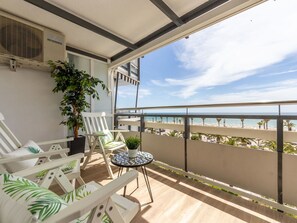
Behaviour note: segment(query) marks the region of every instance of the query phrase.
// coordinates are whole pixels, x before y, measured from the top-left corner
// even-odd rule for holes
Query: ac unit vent
[[[0,15],[0,43],[2,47],[0,47],[0,53],[12,55],[23,58],[30,59],[40,62],[43,62],[43,31],[25,24],[9,18],[4,17]]]

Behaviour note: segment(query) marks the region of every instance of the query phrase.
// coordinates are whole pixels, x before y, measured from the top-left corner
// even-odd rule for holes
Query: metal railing
[[[116,128],[118,125],[119,117],[136,117],[140,118],[140,128],[139,126],[140,137],[142,140],[142,135],[145,130],[145,117],[171,117],[173,118],[178,117],[182,119],[184,127],[183,131],[184,145],[184,171],[188,172],[188,141],[190,138],[190,128],[191,124],[190,120],[194,118],[213,118],[236,119],[263,119],[276,120],[276,129],[277,137],[276,135],[277,153],[277,201],[279,204],[283,204],[283,167],[284,139],[283,120],[297,120],[297,115],[282,114],[281,106],[288,105],[297,105],[297,100],[292,101],[283,101],[261,102],[234,103],[218,104],[183,105],[171,106],[158,106],[148,107],[126,108],[119,108],[116,113],[114,122]],[[277,112],[274,114],[239,114],[217,113],[215,114],[211,113],[191,112],[191,109],[208,108],[245,107],[247,106],[277,106]],[[150,110],[163,110],[168,109],[172,110],[177,109],[184,109],[184,112],[175,113],[147,112]]]

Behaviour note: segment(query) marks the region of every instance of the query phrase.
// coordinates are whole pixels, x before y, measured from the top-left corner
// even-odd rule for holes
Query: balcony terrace
[[[122,128],[132,130],[124,136],[137,135],[141,138],[141,150],[152,153],[155,159],[153,163],[148,165],[148,174],[155,202],[151,202],[142,174],[139,174],[140,185],[136,191],[134,181],[128,185],[128,198],[139,201],[142,209],[132,221],[137,223],[148,222],[227,222],[297,222],[297,179],[296,175],[297,163],[297,132],[289,130],[290,120],[297,120],[297,115],[286,114],[281,111],[284,106],[297,105],[297,101],[288,101],[265,103],[251,103],[161,107],[117,109],[117,88],[122,80],[138,87],[140,82],[139,64],[135,60],[157,49],[183,38],[260,4],[267,0],[228,0],[174,1],[164,0],[80,1],[36,0],[7,0],[0,3],[0,27],[3,34],[0,39],[0,91],[1,111],[7,118],[7,123],[22,142],[30,139],[41,141],[66,137],[66,129],[58,125],[62,119],[59,109],[60,98],[51,94],[54,84],[48,72],[47,60],[69,60],[79,69],[101,79],[111,91],[100,94],[101,101],[90,99],[92,112],[104,112],[114,115],[109,127]],[[86,182],[93,181],[105,184],[110,181],[103,159],[95,160],[80,172]],[[270,114],[263,112],[252,114],[240,112],[239,114],[200,112],[201,108],[242,107],[248,106],[274,106],[274,113]],[[244,125],[244,120],[256,120],[263,122],[266,128],[249,128]],[[32,38],[39,50],[33,48],[25,35],[33,30],[39,34]],[[221,125],[221,120],[235,119],[243,124],[240,126]],[[204,124],[205,119],[217,119],[218,126]],[[133,62],[119,72],[118,67],[129,62]],[[246,139],[256,139],[251,143],[243,142]],[[11,42],[18,39],[16,48]],[[268,123],[274,122],[274,126],[268,128]],[[112,166],[115,174],[119,168]],[[24,54],[22,48],[31,51]],[[29,32],[18,32],[26,28]],[[243,140],[238,143],[232,143],[239,139]],[[173,109],[181,109],[175,113]],[[288,129],[284,129],[285,121]],[[99,158],[96,153],[93,158]],[[197,124],[198,119],[203,122]],[[32,54],[36,51],[38,55]]]
[[[137,201],[141,204],[141,210],[132,221],[136,223],[155,222],[170,222],[174,223],[183,222],[228,223],[232,222],[236,223],[243,222],[263,223],[274,222],[282,222],[290,223],[297,222],[297,220],[285,214],[238,196],[214,188],[160,167],[151,163],[147,168],[154,198],[154,203],[151,202],[141,172],[139,176],[140,183],[139,187],[136,191],[136,182],[129,184],[127,190],[128,198],[132,200]],[[86,182],[95,181],[104,184],[110,181],[102,158],[98,160],[98,155],[93,156],[94,162],[84,171],[82,171],[82,176]],[[113,170],[116,174],[117,168],[113,166]],[[119,191],[121,194],[123,191]]]
[[[149,174],[152,181],[153,192],[157,199],[144,214],[151,223],[155,218],[166,219],[171,215],[177,215],[174,222],[193,222],[197,221],[206,222],[294,222],[294,219],[274,210],[278,209],[296,216],[296,182],[295,172],[297,160],[295,144],[297,131],[289,131],[283,127],[284,120],[296,120],[297,116],[281,113],[283,107],[296,105],[296,101],[260,103],[247,103],[161,107],[119,109],[114,123],[120,128],[126,128],[133,130],[125,135],[139,135],[142,141],[141,149],[154,154],[156,166],[150,165]],[[227,126],[223,127],[198,124],[192,121],[198,119],[216,118],[218,120],[227,119],[250,120],[254,119],[275,121],[275,126],[268,129],[251,128],[242,126]],[[275,142],[275,146],[271,148],[244,144],[231,145],[227,143],[219,143],[215,140],[210,141],[196,140],[190,136],[196,133],[217,136],[230,136],[239,138],[256,139],[262,141]],[[276,113],[243,114],[225,114],[204,113],[190,112],[196,109],[218,107],[240,107],[273,106]],[[135,193],[140,200],[148,199],[145,188]],[[233,193],[233,195],[199,183],[195,179]],[[170,130],[181,133],[179,137],[171,137],[163,133]],[[172,109],[169,113],[150,113],[146,110],[161,110]],[[284,143],[289,143],[293,149],[288,152],[284,147]],[[172,110],[182,108],[186,112],[173,114]],[[266,207],[256,204],[255,202],[263,203]],[[158,194],[161,198],[158,202]]]

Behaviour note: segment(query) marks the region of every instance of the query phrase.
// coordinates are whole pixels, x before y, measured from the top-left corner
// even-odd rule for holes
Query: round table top
[[[112,163],[117,166],[122,167],[138,167],[146,165],[152,162],[153,160],[153,155],[147,152],[138,151],[137,154],[138,155],[134,158],[129,158],[128,156],[128,152],[122,152],[114,155],[112,159],[111,158],[111,163]]]

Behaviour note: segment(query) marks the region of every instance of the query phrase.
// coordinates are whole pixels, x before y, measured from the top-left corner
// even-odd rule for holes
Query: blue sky
[[[297,99],[297,31],[296,27],[297,15],[296,11],[297,5],[297,0],[271,0],[256,7],[194,34],[187,39],[183,39],[159,49],[144,56],[141,60],[141,81],[139,102],[138,106],[180,105],[193,104],[236,102],[291,100]],[[137,89],[130,86],[120,88],[119,94],[118,107],[134,107],[134,101],[131,97]]]

